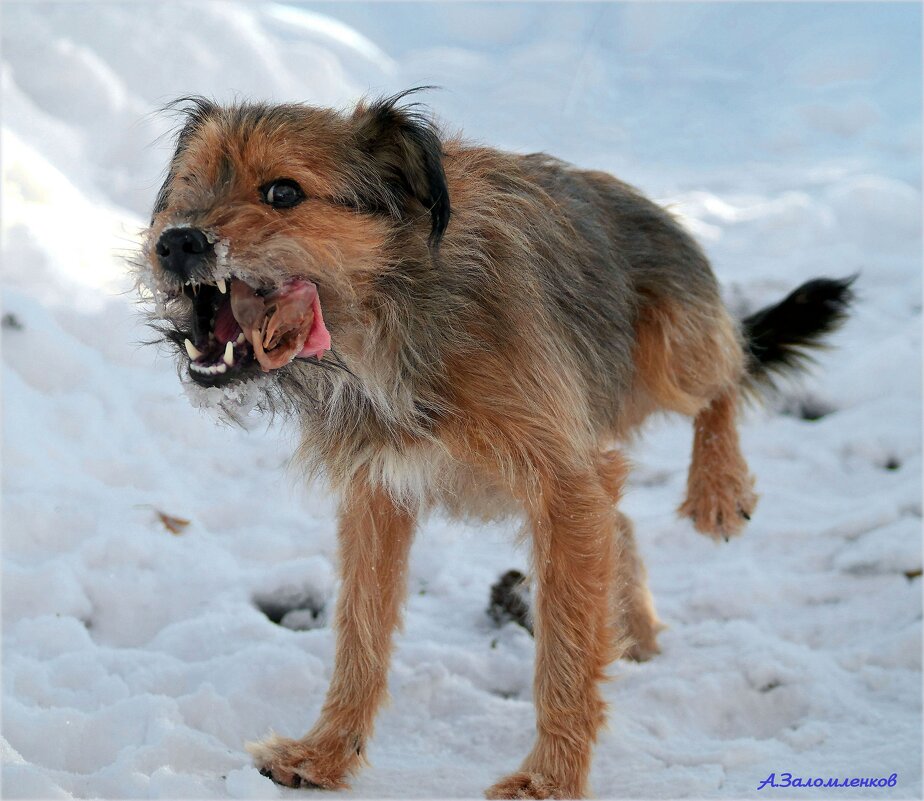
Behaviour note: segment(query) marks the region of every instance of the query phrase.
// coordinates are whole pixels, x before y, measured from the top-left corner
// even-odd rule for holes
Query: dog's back
[[[447,143],[446,174],[454,217],[436,259],[442,282],[469,296],[462,305],[485,355],[474,361],[449,358],[464,377],[459,383],[477,389],[458,398],[475,419],[492,420],[499,405],[521,435],[545,425],[561,429],[547,444],[552,450],[594,453],[630,436],[652,412],[677,412],[697,419],[687,498],[681,509],[706,534],[726,537],[739,531],[751,514],[756,500],[735,430],[740,395],[767,383],[768,369],[790,369],[838,323],[850,299],[849,282],[820,280],[794,309],[790,297],[775,314],[765,309],[743,324],[728,313],[706,255],[670,213],[608,173],[581,170],[544,154],[519,156],[453,142]],[[489,427],[492,453],[502,453],[510,438],[501,428]],[[466,438],[477,452],[479,435]]]

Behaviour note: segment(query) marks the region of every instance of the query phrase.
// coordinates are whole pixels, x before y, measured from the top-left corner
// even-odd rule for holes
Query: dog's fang
[[[197,359],[201,358],[203,354],[195,347],[189,338],[186,338],[184,343],[185,347],[190,359],[194,361]]]
[[[225,279],[221,278],[216,281],[216,284],[221,294],[227,294],[227,285]]]
[[[236,339],[234,343],[236,345],[241,345],[243,344],[245,340],[245,336],[243,332],[241,332]]]
[[[223,363],[229,367],[233,366],[234,362],[234,347],[231,341],[226,343],[225,351],[223,357]]]

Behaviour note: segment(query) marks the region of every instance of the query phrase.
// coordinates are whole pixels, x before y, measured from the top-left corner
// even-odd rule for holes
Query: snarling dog
[[[543,154],[515,155],[442,137],[431,121],[399,96],[362,104],[349,113],[298,105],[217,105],[202,99],[187,102],[176,149],[147,234],[146,257],[163,335],[176,345],[181,372],[189,383],[229,391],[253,381],[267,406],[287,408],[301,424],[300,463],[322,475],[339,497],[340,592],[336,614],[336,667],[317,725],[301,739],[273,738],[248,746],[258,767],[278,784],[341,789],[360,764],[386,689],[391,645],[405,594],[408,555],[418,518],[433,507],[465,517],[521,516],[530,532],[536,645],[536,739],[520,768],[489,788],[488,798],[572,798],[586,795],[592,747],[606,712],[599,686],[609,661],[624,656],[642,660],[656,652],[658,624],[629,522],[616,508],[628,471],[618,447],[654,412],[675,412],[694,418],[695,434],[686,497],[679,510],[702,532],[721,541],[740,532],[757,499],[735,428],[740,402],[799,364],[844,317],[851,295],[848,280],[814,279],[774,306],[737,322],[726,309],[706,256],[670,214],[609,174],[578,169]]]

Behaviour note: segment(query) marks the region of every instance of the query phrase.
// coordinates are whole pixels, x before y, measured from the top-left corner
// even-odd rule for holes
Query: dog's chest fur
[[[286,388],[287,400],[296,407],[302,435],[297,460],[315,474],[323,475],[335,489],[343,490],[361,473],[402,505],[419,510],[438,507],[453,517],[483,520],[493,520],[516,514],[520,509],[495,472],[480,470],[472,461],[452,452],[439,435],[439,414],[432,411],[433,393],[417,393],[413,381],[380,383],[371,375],[320,374],[306,369],[300,381],[290,383]]]

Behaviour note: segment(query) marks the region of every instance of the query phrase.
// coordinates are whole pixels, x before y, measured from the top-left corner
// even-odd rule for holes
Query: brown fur
[[[321,472],[342,498],[339,520],[341,587],[336,618],[337,650],[335,675],[317,725],[301,740],[273,737],[248,747],[261,770],[281,785],[340,788],[360,765],[376,712],[385,696],[392,633],[399,624],[411,540],[418,514],[439,505],[453,515],[489,518],[518,513],[528,522],[536,596],[536,742],[519,769],[487,790],[491,798],[560,798],[586,795],[592,747],[606,714],[599,688],[609,662],[620,655],[642,660],[657,653],[657,620],[629,520],[616,510],[629,467],[613,445],[628,439],[652,412],[671,411],[695,417],[696,432],[685,513],[709,536],[736,533],[755,501],[735,431],[735,400],[746,369],[741,333],[723,306],[709,264],[698,247],[668,214],[619,181],[601,172],[583,172],[543,155],[518,156],[439,137],[431,124],[390,99],[346,114],[300,106],[222,108],[195,100],[152,219],[148,247],[156,288],[168,296],[161,314],[172,340],[181,343],[191,310],[160,270],[152,245],[168,225],[195,226],[228,243],[230,271],[255,286],[273,287],[293,275],[316,282],[335,350],[318,364],[294,362],[271,375],[265,401],[293,411],[303,430],[298,458],[308,472]],[[284,212],[259,201],[258,187],[281,176],[299,182],[307,199]]]
[[[694,439],[692,460],[687,483],[687,497],[679,510],[680,514],[690,518],[698,531],[714,537],[722,536],[726,539],[741,531],[754,509],[757,498],[753,491],[753,482],[741,453],[735,421],[737,392],[729,390],[716,398],[696,416],[694,423]]]

